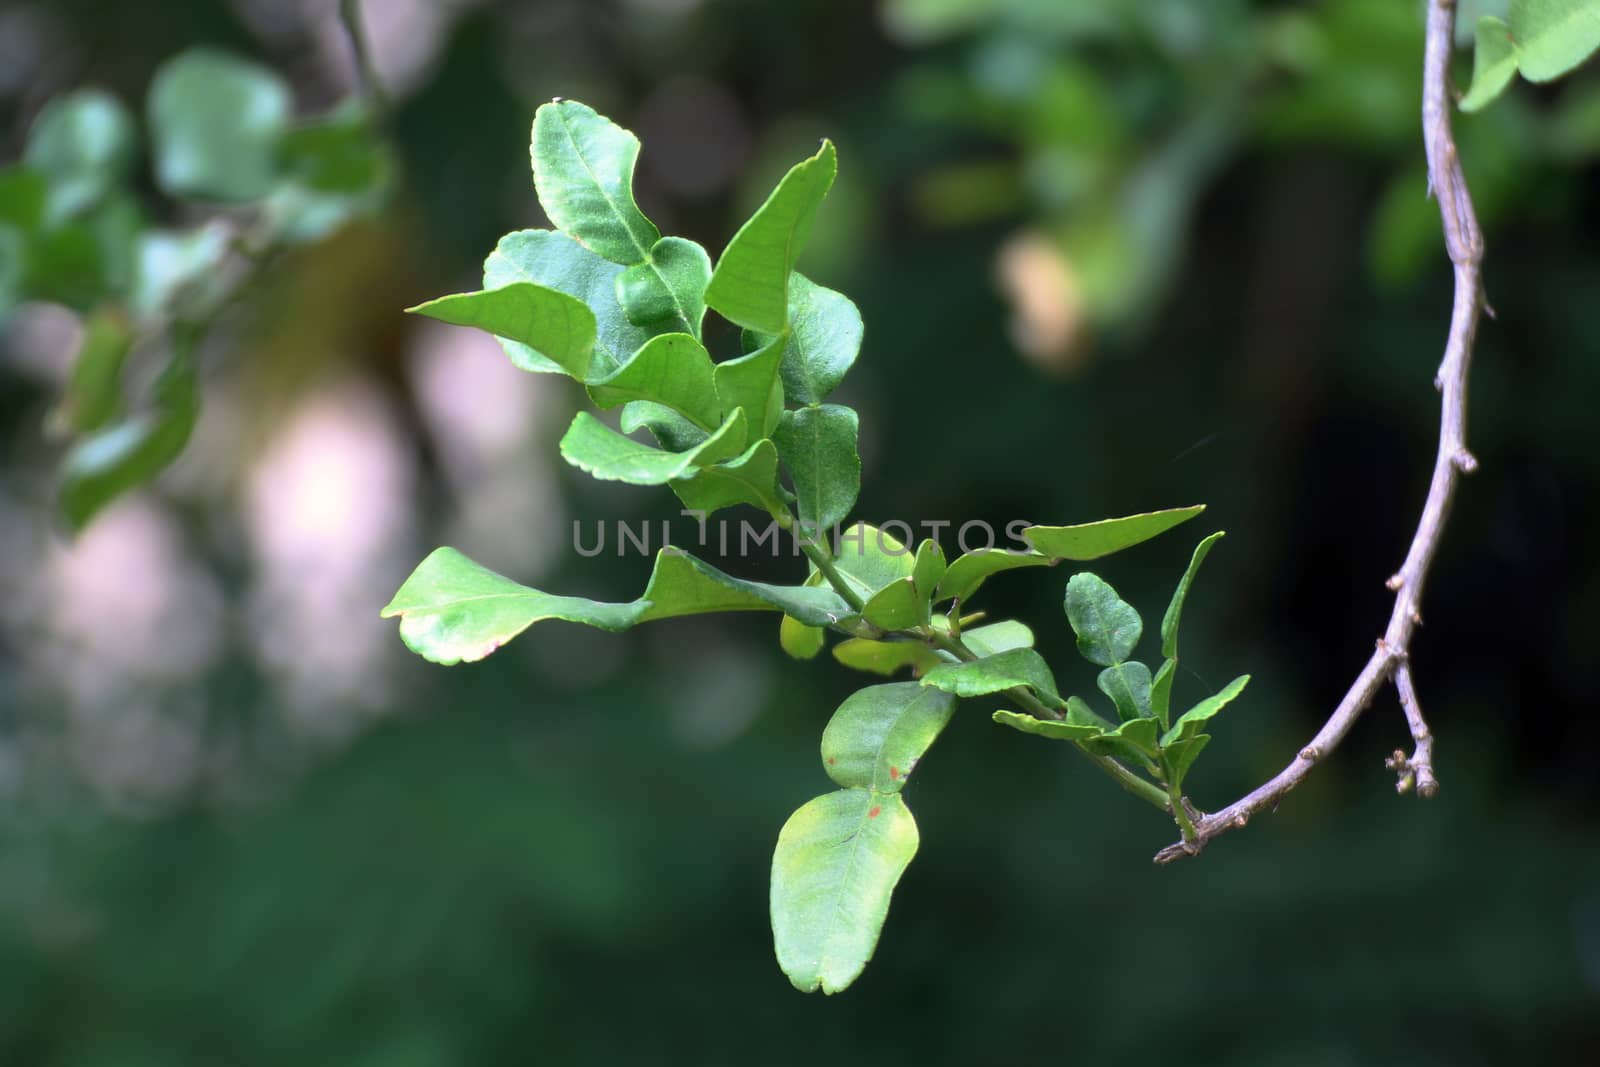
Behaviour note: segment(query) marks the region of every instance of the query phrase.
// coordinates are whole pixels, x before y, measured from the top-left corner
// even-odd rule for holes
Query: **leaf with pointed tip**
[[[793,479],[800,521],[806,530],[821,538],[848,516],[859,495],[861,467],[857,446],[859,424],[857,413],[848,407],[832,404],[806,407],[784,413],[772,435],[780,458]]]
[[[1127,661],[1104,669],[1098,676],[1097,684],[1101,691],[1112,700],[1121,720],[1152,715],[1152,676],[1146,665],[1137,661]]]
[[[1168,727],[1172,689],[1177,665],[1177,658],[1168,658],[1157,671],[1150,690],[1150,701],[1152,714],[1159,720],[1164,728]]]
[[[522,585],[485,568],[454,549],[437,548],[416,569],[381,613],[383,618],[400,617],[400,635],[409,648],[425,658],[445,665],[480,660],[537,622],[553,618],[617,632],[656,619],[725,611],[781,611],[808,625],[825,625],[849,613],[848,605],[829,589],[769,585],[737,579],[677,549],[664,549],[658,554],[648,585],[640,599],[624,603],[608,603],[545,593]]]
[[[1140,717],[1125,721],[1115,729],[1088,740],[1085,745],[1091,752],[1128,759],[1133,762],[1139,762],[1156,757],[1159,753],[1157,739],[1160,729],[1156,719],[1147,717]]]
[[[1083,741],[1100,735],[1104,728],[1097,724],[1069,719],[1065,721],[1040,719],[1027,715],[1006,710],[993,712],[993,721],[1024,733],[1056,740]]]
[[[844,295],[811,282],[798,272],[792,272],[789,279],[788,296],[788,315],[789,329],[780,370],[787,396],[793,403],[820,404],[844,378],[858,357],[863,337],[862,317],[856,306]],[[752,333],[745,341],[753,349],[770,342],[773,335]]]
[[[677,412],[663,405],[648,401],[631,401],[623,406],[619,419],[619,425],[622,432],[630,435],[642,428],[648,429],[659,445],[667,450],[677,452],[694,448],[706,440],[709,434]]]
[[[198,197],[229,201],[248,201],[266,194],[278,177],[278,146],[291,121],[292,98],[287,86],[272,69],[216,50],[201,48],[186,51],[165,62],[153,78],[147,103],[157,184],[174,197]]]
[[[1197,735],[1206,722],[1242,693],[1250,680],[1250,675],[1242,675],[1235,679],[1216,694],[1201,701],[1177,719],[1161,738],[1161,745],[1167,746],[1182,740],[1187,740]]]
[[[1168,770],[1169,780],[1173,789],[1181,790],[1183,782],[1196,759],[1212,737],[1207,734],[1198,734],[1190,738],[1165,747],[1163,754]]]
[[[918,593],[913,578],[908,577],[893,581],[879,590],[866,600],[862,613],[867,622],[884,630],[893,631],[908,629],[926,624],[928,617],[928,604]]]
[[[1026,687],[1033,690],[1045,703],[1055,707],[1065,706],[1056,687],[1052,673],[1043,658],[1031,649],[1015,649],[968,662],[944,664],[927,673],[920,684],[944,690],[962,697],[971,697],[991,694],[1017,687]]]
[[[791,657],[798,660],[810,660],[820,653],[825,644],[825,630],[819,627],[809,626],[789,616],[785,615],[781,621],[779,637],[782,649]]]
[[[101,428],[117,415],[122,401],[120,378],[124,360],[134,341],[132,325],[125,313],[115,307],[104,307],[87,318],[69,381],[58,406],[51,416],[51,423],[60,429],[80,434]]]
[[[760,437],[770,437],[784,412],[782,384],[777,372],[782,347],[775,342],[753,353],[716,364],[714,371],[714,381],[717,398],[725,413],[742,408],[753,433]]]
[[[516,282],[530,282],[566,293],[587,305],[595,317],[596,333],[590,377],[602,377],[630,359],[654,334],[667,331],[663,328],[637,326],[629,322],[616,295],[616,280],[624,268],[603,258],[562,233],[545,230],[529,229],[505,234],[484,262],[483,289],[497,289]],[[530,349],[502,339],[500,344],[520,367],[544,359]],[[550,363],[547,369],[558,372],[560,367]]]
[[[1202,540],[1195,549],[1190,562],[1176,589],[1163,618],[1161,626],[1162,654],[1168,658],[1176,658],[1178,633],[1183,607],[1190,588],[1199,568],[1215,543],[1224,536],[1224,532],[1219,531]]]
[[[1071,526],[1030,526],[1022,531],[1023,538],[1036,550],[1051,558],[1085,561],[1095,559],[1121,551],[1150,539],[1201,513],[1205,505],[1197,505],[1134,515]]]
[[[682,414],[702,429],[709,431],[718,427],[722,420],[722,411],[713,382],[713,364],[705,348],[698,340],[686,333],[666,333],[652,338],[625,364],[606,376],[592,381],[587,391],[600,408],[611,408],[631,401],[642,400],[661,404]]]
[[[641,485],[661,485],[689,475],[695,467],[709,465],[736,455],[744,448],[746,436],[743,415],[737,411],[702,444],[686,452],[676,453],[662,451],[618,433],[587,412],[579,412],[560,442],[560,454],[571,464],[599,479],[620,481]]]
[[[982,657],[1013,650],[1034,647],[1034,634],[1028,626],[1014,619],[975,628],[963,632],[962,640],[973,652]]]
[[[126,178],[131,170],[136,148],[137,133],[133,118],[119,100],[102,90],[82,89],[53,98],[41,109],[30,130],[23,158],[26,166],[49,178],[49,215],[56,220],[76,216],[100,201]]]
[[[1501,19],[1486,15],[1479,18],[1475,30],[1474,70],[1469,90],[1460,101],[1460,108],[1467,113],[1479,111],[1499,96],[1510,83],[1516,74],[1520,49],[1513,37],[1511,28]]]
[[[891,534],[867,523],[856,523],[843,531],[838,539],[835,556],[838,568],[866,600],[892,582],[913,577],[916,558],[910,549]]]
[[[945,662],[940,655],[919,641],[877,641],[851,637],[833,647],[833,655],[838,662],[849,668],[892,677],[899,670],[909,667],[917,674],[922,674]]]
[[[838,708],[822,734],[821,754],[826,772],[838,785],[887,793],[898,792],[953,715],[957,702],[955,696],[912,682],[871,685],[852,694]]]
[[[965,601],[971,598],[987,579],[997,573],[1019,568],[1053,565],[1057,561],[1037,552],[1027,552],[991,547],[965,553],[951,562],[939,586],[935,597],[936,601],[954,597]]]
[[[895,886],[917,851],[919,838],[915,821],[899,793],[876,794],[864,789],[842,789],[809,801],[791,816],[780,833],[773,858],[770,907],[775,949],[780,967],[799,991],[832,994],[845,989],[861,974],[874,952]]]
[[[1119,597],[1110,585],[1091,572],[1082,572],[1069,579],[1063,606],[1076,636],[1079,653],[1089,662],[1102,666],[1111,666],[1127,659],[1142,633],[1142,621],[1136,611]]]
[[[536,190],[542,207],[555,225],[586,247],[607,259],[625,266],[645,262],[661,234],[634,203],[632,184],[640,143],[634,135],[578,101],[560,100],[542,105],[535,114],[530,148]]]
[[[617,278],[617,298],[630,322],[641,326],[661,323],[700,338],[705,307],[704,293],[711,274],[711,262],[705,249],[694,241],[678,237],[663,237],[652,247],[647,261],[627,267]]]
[[[946,562],[943,550],[937,541],[926,539],[919,544],[914,558],[913,579],[919,596],[926,608],[946,570]]]
[[[1509,12],[1509,31],[1519,48],[1518,67],[1524,77],[1533,82],[1550,81],[1568,72],[1583,62],[1600,47],[1600,0],[1512,0]]]
[[[788,325],[788,284],[793,267],[809,236],[817,210],[832,185],[838,167],[833,143],[825,140],[816,155],[792,167],[767,200],[731,239],[718,261],[705,294],[706,303],[734,324],[769,335],[781,334]]]
[[[723,508],[744,503],[770,513],[783,509],[777,478],[778,457],[771,440],[760,440],[734,459],[699,467],[686,477],[672,480],[671,487],[687,509],[708,515]]]
[[[454,325],[474,327],[517,344],[506,349],[514,364],[533,373],[546,373],[552,367],[580,381],[588,375],[596,333],[596,318],[583,302],[563,292],[528,282],[517,282],[499,288],[444,296],[407,309],[409,313],[418,314]],[[522,358],[527,351],[541,358],[534,360]]]

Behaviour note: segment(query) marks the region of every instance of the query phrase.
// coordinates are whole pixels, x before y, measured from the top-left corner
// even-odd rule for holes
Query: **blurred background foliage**
[[[689,620],[615,637],[551,624],[475,668],[434,669],[408,656],[376,612],[425,548],[444,542],[540,587],[627,600],[642,587],[648,560],[573,553],[572,522],[675,520],[675,502],[584,480],[553,452],[576,396],[507,366],[491,338],[401,316],[404,305],[477,284],[479,263],[503,231],[542,223],[528,176],[527,125],[540,100],[576,96],[641,134],[640,202],[663,227],[717,249],[787,165],[828,134],[842,166],[803,269],[858,300],[868,341],[845,400],[863,411],[864,519],[1070,522],[1196,501],[1226,530],[1187,614],[1191,693],[1249,669],[1257,683],[1225,719],[1191,790],[1202,807],[1224,804],[1291,758],[1367,654],[1426,484],[1450,281],[1418,139],[1421,4],[1006,0],[768,0],[365,0],[372,50],[391,103],[381,135],[394,161],[391,196],[301,235],[257,267],[196,352],[201,411],[188,448],[154,486],[120,498],[74,539],[58,516],[59,407],[82,336],[93,295],[42,292],[12,308],[0,345],[0,1061],[31,1067],[321,1063],[382,1067],[492,1063],[1137,1061],[1248,1064],[1591,1062],[1600,1033],[1600,861],[1596,854],[1597,437],[1600,75],[1523,87],[1456,128],[1491,245],[1470,438],[1483,464],[1458,501],[1414,652],[1444,788],[1434,802],[1397,799],[1381,757],[1407,742],[1400,715],[1382,703],[1282,811],[1171,869],[1147,861],[1175,832],[1059,751],[961,714],[914,787],[923,840],[866,977],[835,1000],[796,995],[771,960],[765,876],[777,827],[822,784],[813,755],[822,723],[857,680],[836,666],[785,661],[765,624]],[[137,115],[160,65],[197,45],[245,58],[285,80],[301,121],[330,113],[359,89],[332,0],[15,0],[0,8],[0,160],[20,160],[51,99],[91,86]],[[114,153],[130,213],[176,233],[249,226],[246,208],[159,195],[147,153]],[[1055,571],[991,582],[992,606],[1033,621],[1047,657],[1071,661]],[[1137,605],[1158,610],[1192,539],[1171,535],[1100,568]],[[726,562],[756,578],[802,574],[789,558]],[[166,356],[134,350],[128,388],[147,388]],[[1505,4],[1463,2],[1462,27]]]

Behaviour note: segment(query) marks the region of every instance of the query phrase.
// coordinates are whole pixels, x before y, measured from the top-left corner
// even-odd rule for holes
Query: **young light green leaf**
[[[778,457],[772,441],[763,439],[750,446],[744,453],[731,460],[697,468],[688,477],[672,480],[671,487],[687,509],[709,515],[723,508],[745,503],[770,514],[784,507],[777,479]]]
[[[622,433],[631,435],[641,428],[648,429],[659,445],[670,451],[684,451],[703,443],[709,434],[677,412],[663,405],[647,401],[631,401],[623,406],[618,420]]]
[[[1157,671],[1152,683],[1150,694],[1151,713],[1161,722],[1163,728],[1168,727],[1172,689],[1178,660],[1168,657]]]
[[[893,581],[876,592],[865,603],[862,613],[867,622],[884,630],[895,631],[925,625],[929,616],[928,601],[920,596],[912,576]]]
[[[1161,745],[1167,746],[1196,736],[1208,720],[1239,695],[1244,690],[1250,679],[1248,674],[1235,679],[1215,695],[1205,699],[1183,714],[1161,738]]]
[[[557,227],[600,256],[624,266],[645,262],[661,234],[636,206],[631,188],[640,145],[636,136],[577,101],[558,100],[541,106],[536,113],[530,144],[535,186],[542,207]]]
[[[957,702],[955,696],[911,682],[871,685],[851,695],[839,707],[823,732],[821,754],[826,772],[837,784],[882,793],[897,793],[953,715]]]
[[[80,434],[99,429],[116,417],[121,405],[120,377],[125,358],[132,346],[134,338],[132,326],[125,313],[113,307],[105,307],[85,319],[83,335],[67,387],[56,410],[52,414],[50,423],[61,431]]]
[[[100,201],[129,175],[136,150],[137,134],[133,119],[118,99],[100,90],[83,89],[55,97],[41,109],[30,130],[23,158],[27,166],[49,178],[49,213],[52,219],[59,220],[78,215]]]
[[[837,167],[835,148],[826,139],[816,155],[792,167],[767,200],[731,239],[717,263],[705,295],[706,303],[733,323],[766,335],[782,334],[788,323],[788,283],[794,264],[806,244],[818,208],[833,183]]]
[[[800,521],[808,531],[821,538],[836,525],[846,519],[859,494],[861,465],[857,448],[858,416],[852,409],[837,405],[808,406],[783,414],[772,436],[780,458],[793,479]]]
[[[683,237],[663,237],[652,247],[647,261],[628,267],[617,276],[617,298],[630,322],[643,326],[661,323],[700,338],[705,306],[704,295],[712,270],[709,256],[702,246]]]
[[[1193,552],[1190,562],[1176,589],[1163,618],[1161,626],[1162,654],[1168,658],[1176,658],[1178,633],[1183,607],[1190,588],[1199,568],[1215,543],[1224,536],[1224,532],[1219,531],[1202,540]]]
[[[1163,758],[1166,764],[1168,777],[1173,789],[1181,790],[1183,782],[1196,759],[1212,736],[1207,734],[1200,734],[1165,747]]]
[[[1100,735],[1105,730],[1099,724],[1071,720],[1043,720],[1027,715],[1005,710],[993,712],[993,721],[1024,733],[1056,740],[1083,741]]]
[[[1133,718],[1150,716],[1152,712],[1152,677],[1147,665],[1137,661],[1127,661],[1104,669],[1098,676],[1097,683],[1100,690],[1113,701],[1120,718],[1125,721]]]
[[[454,325],[478,328],[516,344],[506,349],[513,362],[523,370],[544,374],[553,368],[582,382],[588,374],[596,335],[596,319],[585,303],[563,292],[528,282],[516,282],[499,288],[444,296],[407,309],[407,311]],[[528,353],[539,357],[536,361],[524,358]]]
[[[665,452],[627,437],[611,429],[586,411],[578,413],[560,443],[560,453],[568,462],[598,479],[619,481],[641,485],[660,485],[688,476],[696,466],[709,465],[735,456],[745,447],[746,431],[742,413],[736,411],[719,430],[694,449],[679,453]]]
[[[624,268],[599,256],[562,233],[543,230],[521,230],[503,236],[484,264],[483,289],[496,289],[515,282],[530,282],[563,292],[587,304],[596,319],[595,353],[590,368],[590,377],[601,377],[628,360],[654,335],[665,330],[636,326],[628,320],[618,300],[616,281]],[[540,360],[537,353],[502,339],[501,344],[519,365]]]
[[[1028,626],[1014,619],[974,628],[963,632],[962,641],[981,658],[1016,649],[1033,648],[1035,643],[1034,634]]]
[[[218,51],[203,48],[187,51],[166,62],[153,78],[148,103],[156,178],[163,190],[174,196],[236,201],[252,200],[267,193],[277,178],[279,142],[289,125],[292,98],[286,85],[270,68]]]
[[[722,411],[713,382],[713,365],[704,345],[686,333],[667,333],[651,338],[629,361],[609,375],[592,381],[588,391],[600,408],[611,408],[631,401],[642,400],[661,404],[678,412],[707,432],[716,429],[722,421]]]
[[[780,369],[786,393],[791,401],[802,404],[820,404],[844,378],[858,357],[863,337],[862,318],[854,303],[842,294],[813,283],[797,272],[790,273],[788,292],[788,312],[789,332]],[[752,334],[753,348],[771,342],[772,335]]]
[[[781,967],[797,990],[833,994],[849,986],[862,972],[875,949],[894,889],[918,848],[917,824],[898,793],[876,794],[864,789],[844,789],[813,799],[793,814],[781,831],[773,858],[770,905],[776,955]]]
[[[786,654],[797,660],[809,660],[815,658],[825,645],[825,630],[819,627],[809,626],[785,614],[780,625],[780,645]]]
[[[913,571],[913,580],[926,615],[927,607],[946,569],[946,562],[943,550],[937,541],[926,539],[919,544],[914,558]]]
[[[1065,707],[1048,665],[1037,652],[1026,648],[1007,651],[968,662],[944,664],[927,673],[920,684],[944,690],[962,697],[971,697],[992,694],[1020,686],[1031,689],[1048,704],[1057,707]]]
[[[991,547],[965,553],[951,562],[935,596],[936,602],[954,597],[964,601],[970,599],[987,579],[997,573],[1019,568],[1055,565],[1057,561],[1037,552],[1027,552]]]
[[[1072,577],[1067,586],[1064,606],[1068,619],[1077,637],[1077,646],[1081,655],[1090,662],[1102,666],[1111,666],[1127,659],[1142,633],[1142,621],[1136,611],[1119,597],[1111,586],[1092,573],[1082,572]]]
[[[891,676],[903,668],[910,667],[914,674],[923,674],[945,662],[940,655],[919,641],[878,641],[856,638],[850,638],[834,646],[833,655],[838,662],[849,668],[887,676]]]
[[[893,582],[914,577],[915,557],[911,549],[887,532],[865,523],[856,523],[844,530],[837,540],[835,556],[838,568],[866,599]]]
[[[644,594],[632,602],[608,603],[550,594],[521,585],[474,562],[452,548],[438,548],[420,564],[381,613],[383,618],[400,617],[400,636],[411,649],[428,660],[445,665],[480,660],[538,621],[558,619],[616,632],[655,619],[725,611],[781,611],[808,625],[826,625],[848,613],[848,605],[829,589],[775,586],[736,579],[677,549],[661,550]]]
[[[1476,23],[1475,38],[1474,69],[1470,88],[1460,102],[1461,110],[1468,112],[1478,112],[1500,95],[1516,74],[1520,48],[1513,38],[1511,28],[1501,19],[1485,15]]]
[[[134,253],[135,261],[133,287],[129,302],[136,320],[171,315],[190,294],[201,291],[215,279],[217,270],[227,256],[229,237],[225,228],[217,225],[207,225],[191,231],[147,231],[139,235]]]
[[[1136,763],[1159,756],[1157,737],[1160,728],[1155,718],[1141,717],[1125,721],[1114,730],[1106,732],[1088,740],[1084,745],[1093,753],[1123,758]]]
[[[774,342],[751,354],[718,363],[714,370],[714,382],[718,400],[726,413],[742,408],[753,433],[760,437],[770,437],[784,412],[784,398],[778,367],[781,356],[781,344]]]
[[[1519,47],[1518,66],[1523,76],[1532,82],[1544,82],[1557,78],[1581,64],[1600,47],[1600,0],[1512,0],[1509,13],[1510,34]]]
[[[1200,514],[1205,509],[1203,504],[1062,527],[1030,526],[1023,530],[1022,536],[1034,549],[1051,558],[1084,561],[1103,557],[1146,541]]]

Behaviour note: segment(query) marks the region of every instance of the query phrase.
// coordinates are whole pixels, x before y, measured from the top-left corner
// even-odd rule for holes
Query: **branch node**
[[[1478,462],[1475,456],[1465,448],[1460,448],[1452,455],[1452,460],[1456,468],[1464,474],[1471,474],[1476,472],[1478,468]]]
[[[1320,759],[1322,754],[1315,745],[1308,745],[1300,750],[1299,754],[1299,758],[1306,761],[1314,763]]]
[[[1386,587],[1393,592],[1398,592],[1405,586],[1405,579],[1402,573],[1396,572],[1387,579],[1385,583]]]

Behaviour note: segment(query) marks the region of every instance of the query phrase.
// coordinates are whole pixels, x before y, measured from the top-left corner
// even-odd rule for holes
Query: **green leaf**
[[[889,676],[909,666],[916,674],[922,674],[946,661],[922,642],[908,640],[902,641],[878,641],[856,638],[851,638],[834,646],[833,653],[836,660],[843,665],[853,669]]]
[[[914,681],[870,686],[851,695],[841,704],[823,732],[821,754],[827,774],[840,786],[868,789],[878,793],[897,793],[953,715],[957,701],[951,694],[928,689]]]
[[[705,307],[704,295],[711,275],[711,261],[705,249],[693,241],[678,237],[662,237],[652,248],[647,261],[628,267],[617,276],[617,297],[629,321],[637,325],[663,324],[700,338]]]
[[[156,178],[163,190],[174,196],[236,201],[253,200],[268,193],[278,175],[278,148],[291,116],[291,96],[286,85],[271,69],[218,51],[194,48],[166,62],[153,78],[148,103]]]
[[[857,499],[860,487],[861,465],[857,449],[858,417],[854,410],[836,404],[802,408],[784,413],[772,437],[778,454],[793,479],[800,521],[808,534],[819,540],[848,516]]]
[[[584,246],[610,261],[626,266],[645,262],[661,234],[636,206],[631,189],[640,144],[636,136],[584,105],[572,100],[557,100],[539,107],[532,129],[531,152],[535,186],[541,204],[552,222]]]
[[[1557,78],[1579,65],[1600,47],[1600,0],[1512,0],[1509,14],[1510,34],[1520,48],[1518,66],[1523,76],[1531,81],[1544,82]]]
[[[103,428],[80,440],[63,458],[60,479],[60,506],[73,531],[81,531],[104,506],[125,491],[148,482],[177,458],[190,437],[199,411],[199,394],[189,340],[174,340],[174,356],[153,387],[150,409]]]
[[[778,371],[782,345],[775,342],[751,354],[719,363],[713,369],[716,394],[724,412],[742,409],[753,433],[760,437],[770,437],[784,412],[784,397]]]
[[[912,551],[895,537],[869,524],[857,523],[843,531],[838,539],[835,556],[838,568],[866,599],[893,582],[913,577],[916,559]]]
[[[1159,756],[1157,737],[1161,727],[1154,718],[1140,717],[1125,721],[1114,730],[1103,733],[1085,742],[1085,747],[1097,754],[1123,758],[1136,763]]]
[[[506,349],[516,366],[535,373],[548,373],[552,368],[582,381],[588,374],[596,333],[595,316],[584,303],[566,293],[527,282],[516,282],[499,288],[444,296],[407,309],[407,311],[454,325],[476,327],[516,344]],[[537,361],[525,359],[528,353],[538,357]]]
[[[1168,769],[1168,778],[1173,789],[1181,790],[1183,782],[1197,757],[1212,737],[1207,734],[1200,734],[1165,747],[1163,757]]]
[[[1205,505],[1199,505],[1134,515],[1065,527],[1031,526],[1023,530],[1023,538],[1035,549],[1048,557],[1081,561],[1096,559],[1122,550],[1150,539],[1201,513]]]
[[[641,428],[647,429],[661,446],[671,451],[684,451],[703,443],[709,435],[682,415],[663,405],[646,401],[633,401],[624,405],[619,418],[620,429],[626,434],[632,434]]]
[[[890,583],[879,590],[866,600],[862,613],[867,622],[884,630],[893,631],[908,629],[926,624],[928,620],[928,602],[919,595],[913,578],[907,577]]]
[[[666,333],[652,338],[625,364],[607,376],[591,382],[588,393],[601,408],[611,408],[627,402],[641,400],[657,403],[677,411],[705,431],[715,430],[722,422],[722,410],[713,381],[713,365],[704,345],[686,333]]]
[[[1021,686],[1031,689],[1048,704],[1057,707],[1065,707],[1048,665],[1037,652],[1025,648],[1003,652],[968,662],[944,664],[927,673],[920,683],[964,697],[987,695]]]
[[[688,476],[695,467],[712,464],[736,455],[744,448],[746,434],[743,413],[735,411],[720,429],[699,446],[682,453],[665,452],[629,438],[613,430],[587,412],[578,413],[560,443],[561,456],[571,464],[601,480],[612,480],[641,485],[660,485]]]
[[[99,429],[116,417],[121,406],[120,376],[125,358],[132,346],[134,338],[132,326],[122,311],[109,307],[98,310],[85,321],[84,331],[69,381],[58,407],[51,417],[51,423],[75,435]]]
[[[0,223],[14,227],[24,234],[31,234],[43,224],[50,189],[45,176],[33,170],[15,165],[0,169]]]
[[[1513,38],[1511,28],[1503,20],[1485,15],[1477,21],[1473,77],[1469,90],[1459,103],[1462,111],[1473,112],[1481,110],[1501,94],[1516,74],[1520,48]]]
[[[1091,722],[1075,721],[1069,717],[1067,721],[1038,719],[1032,716],[1005,710],[993,712],[993,721],[1024,733],[1056,740],[1083,741],[1098,736],[1104,732],[1102,726]]]
[[[83,89],[56,97],[43,107],[30,130],[23,160],[27,166],[49,178],[49,215],[58,221],[79,214],[101,201],[130,174],[136,149],[137,133],[133,119],[118,99],[100,90]]]
[[[846,988],[862,973],[876,946],[894,888],[919,848],[917,824],[898,793],[876,794],[864,789],[844,789],[810,800],[790,817],[780,833],[773,858],[770,905],[775,951],[780,966],[797,990],[833,994]]]
[[[1178,660],[1168,657],[1157,671],[1151,686],[1150,695],[1151,712],[1162,724],[1163,728],[1168,727],[1172,689]]]
[[[1064,607],[1070,623],[1077,637],[1077,646],[1081,655],[1090,662],[1102,666],[1111,666],[1127,659],[1142,633],[1142,621],[1136,611],[1119,597],[1111,586],[1092,573],[1084,572],[1073,576],[1067,586]]]
[[[953,598],[968,601],[989,577],[997,573],[1019,568],[1055,565],[1056,560],[1037,552],[1022,552],[993,547],[967,552],[952,561],[935,594],[935,601]]]
[[[781,510],[784,505],[779,494],[777,477],[778,457],[771,440],[760,440],[734,459],[698,468],[688,477],[672,480],[671,487],[687,509],[709,515],[722,508],[743,504],[771,513]]]
[[[618,300],[616,281],[624,269],[583,247],[564,234],[543,230],[521,230],[503,236],[484,264],[483,289],[495,289],[517,282],[530,282],[566,293],[587,305],[596,318],[595,354],[590,369],[591,377],[601,377],[630,359],[655,333],[667,331],[636,326],[630,322]],[[538,362],[542,357],[523,346],[502,339],[501,345],[518,365]],[[552,364],[549,370],[560,370]]]
[[[863,337],[863,325],[859,309],[844,295],[816,284],[796,272],[790,274],[788,289],[788,317],[789,331],[780,368],[786,394],[791,401],[802,404],[820,404],[844,378],[858,357]],[[753,348],[769,343],[773,335],[752,334]]]
[[[608,603],[550,594],[521,585],[481,566],[450,547],[436,549],[420,564],[381,613],[384,618],[399,616],[401,637],[412,650],[430,661],[447,665],[480,660],[536,622],[554,618],[616,632],[656,619],[726,611],[781,611],[808,625],[825,626],[849,614],[848,605],[829,589],[775,586],[734,578],[675,548],[659,552],[647,588],[639,599],[624,603]]]
[[[913,564],[913,581],[924,607],[924,613],[946,569],[946,561],[942,548],[937,541],[926,539],[918,545]]]
[[[1033,633],[1029,627],[1019,621],[1008,620],[974,628],[963,633],[962,639],[969,649],[981,657],[1018,649],[1034,647],[1035,641]]]
[[[280,143],[280,159],[285,175],[314,193],[348,195],[365,193],[388,183],[391,162],[383,145],[373,134],[370,119],[360,107],[341,107],[325,116],[300,124],[286,133]]]
[[[822,627],[809,626],[785,614],[780,625],[780,646],[790,656],[798,660],[811,660],[821,651],[825,644],[825,631]]]
[[[1152,677],[1147,665],[1137,661],[1127,661],[1104,669],[1098,676],[1097,683],[1100,690],[1113,701],[1121,720],[1150,716],[1152,712]]]
[[[836,154],[831,142],[824,140],[818,154],[792,167],[759,210],[738,231],[720,256],[705,294],[707,304],[735,324],[772,336],[782,333],[788,324],[788,283],[794,264],[806,244],[817,210],[832,184],[837,170]]]
[[[146,231],[139,236],[135,251],[134,281],[129,303],[136,318],[145,319],[171,315],[193,294],[206,291],[215,281],[217,269],[228,256],[228,233],[222,226],[209,225],[190,231]]]
[[[1220,711],[1244,690],[1250,679],[1248,674],[1235,679],[1215,695],[1205,699],[1183,714],[1161,738],[1161,745],[1169,746],[1178,741],[1189,739],[1197,735],[1207,721]]]
[[[1224,536],[1224,532],[1219,531],[1202,540],[1193,552],[1190,562],[1176,589],[1163,618],[1161,626],[1162,654],[1169,659],[1176,658],[1178,633],[1183,607],[1190,588],[1199,568],[1215,543]]]

